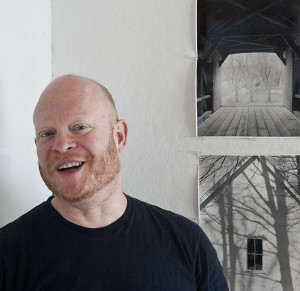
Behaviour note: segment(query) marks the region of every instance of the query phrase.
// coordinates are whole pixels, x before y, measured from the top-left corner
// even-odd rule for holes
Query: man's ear
[[[122,153],[126,145],[128,132],[128,127],[126,121],[122,119],[118,120],[115,126],[114,135],[116,146],[119,153]]]

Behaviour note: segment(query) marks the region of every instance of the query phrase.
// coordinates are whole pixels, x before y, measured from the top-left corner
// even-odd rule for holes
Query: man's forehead
[[[105,99],[104,93],[101,87],[94,83],[88,80],[74,80],[58,80],[56,83],[55,81],[48,86],[41,95],[40,100],[44,100],[43,99],[51,101],[52,100],[64,102],[64,101],[68,102],[72,102],[80,100],[91,99],[95,99],[101,100]]]
[[[109,111],[104,107],[99,104],[96,104],[92,102],[73,102],[65,105],[59,104],[52,105],[47,104],[40,106],[34,116],[40,120],[57,119],[62,119],[66,118],[74,120],[75,119],[81,119],[89,117],[95,118],[97,117],[102,117],[108,115]]]
[[[73,115],[75,119],[82,119],[83,116],[103,115],[111,115],[112,111],[112,107],[109,102],[109,101],[100,85],[94,81],[82,77],[64,76],[55,80],[47,86],[41,95],[34,112],[34,123],[40,122],[43,120],[55,119],[55,115],[60,115],[59,118],[62,119],[68,115],[68,118]]]
[[[45,129],[61,127],[71,127],[75,125],[82,124],[87,124],[91,126],[101,125],[109,123],[109,118],[108,114],[104,111],[94,112],[96,111],[83,111],[85,110],[77,111],[58,111],[54,112],[53,109],[51,112],[49,111],[40,112],[36,118],[34,123],[37,131]]]
[[[61,103],[52,104],[50,103],[39,106],[36,111],[34,115],[34,121],[36,125],[41,124],[56,122],[63,123],[86,122],[95,122],[95,120],[102,120],[109,117],[109,111],[105,105],[105,107],[97,102],[83,102],[82,100],[78,102],[72,102],[63,104]]]
[[[76,86],[72,86],[68,87],[64,86],[52,86],[45,89],[40,98],[36,106],[36,111],[40,110],[51,109],[58,109],[62,106],[66,107],[71,106],[75,107],[78,106],[86,106],[84,107],[93,106],[91,107],[99,106],[103,107],[107,101],[103,93],[98,89],[92,87]]]

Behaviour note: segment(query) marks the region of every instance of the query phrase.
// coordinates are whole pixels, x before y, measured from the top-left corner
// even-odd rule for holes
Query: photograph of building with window
[[[252,290],[277,291],[294,291],[300,289],[300,196],[299,192],[300,182],[300,156],[199,156],[199,166],[198,170],[199,176],[199,216],[200,224],[216,249],[231,291]]]
[[[276,1],[270,0],[260,1],[246,0],[242,1],[222,0],[197,0],[197,47],[198,51],[197,74],[197,136],[204,136],[300,136],[300,2],[293,0],[284,0]]]

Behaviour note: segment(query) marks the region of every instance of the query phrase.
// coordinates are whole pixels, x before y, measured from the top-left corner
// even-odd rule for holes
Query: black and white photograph
[[[203,156],[199,155],[198,179],[199,217],[201,227],[206,233],[216,249],[231,291],[250,290],[279,291],[299,290],[300,282],[300,199],[299,188],[300,156]]]
[[[198,51],[196,95],[197,117],[197,136],[228,136],[283,137],[300,136],[300,2],[293,0],[283,0],[279,1],[267,0],[263,1],[243,0],[197,0],[197,47]]]

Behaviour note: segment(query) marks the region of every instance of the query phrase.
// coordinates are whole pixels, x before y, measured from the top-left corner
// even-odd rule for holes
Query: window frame
[[[248,236],[247,239],[247,271],[263,271],[263,237],[259,236],[259,237]]]

